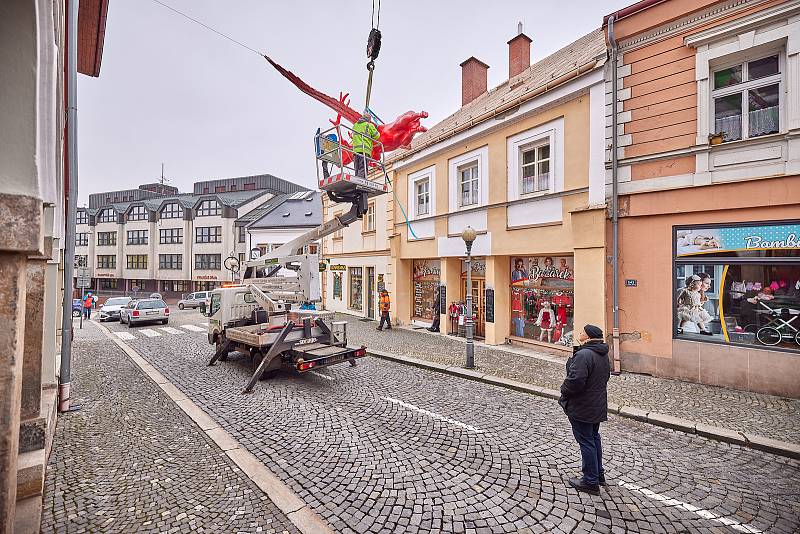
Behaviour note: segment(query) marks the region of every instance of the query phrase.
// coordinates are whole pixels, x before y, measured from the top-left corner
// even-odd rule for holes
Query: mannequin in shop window
[[[552,334],[555,323],[554,314],[549,301],[544,301],[540,310],[535,324],[540,328],[540,333],[539,340],[542,342],[546,334],[548,342],[552,342]]]

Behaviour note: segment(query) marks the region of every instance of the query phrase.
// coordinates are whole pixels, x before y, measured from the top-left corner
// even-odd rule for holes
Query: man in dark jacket
[[[577,490],[599,496],[599,485],[605,485],[604,471],[602,465],[602,449],[599,431],[600,423],[607,420],[607,383],[610,377],[609,348],[603,341],[603,330],[593,325],[586,325],[577,338],[582,344],[574,348],[574,355],[568,359],[566,366],[567,375],[561,387],[561,397],[559,401],[571,423],[573,434],[581,450],[583,478],[579,479],[570,479],[569,484]]]

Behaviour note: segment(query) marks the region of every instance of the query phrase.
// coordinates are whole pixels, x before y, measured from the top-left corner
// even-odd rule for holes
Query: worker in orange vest
[[[379,309],[381,316],[379,325],[376,329],[381,332],[385,323],[387,325],[387,329],[390,330],[392,329],[389,312],[390,312],[390,306],[391,304],[388,291],[384,289],[380,292],[379,303]]]

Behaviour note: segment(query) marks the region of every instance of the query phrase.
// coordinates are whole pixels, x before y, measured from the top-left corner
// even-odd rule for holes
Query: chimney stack
[[[518,34],[506,43],[509,45],[509,79],[520,74],[530,67],[530,44],[532,41],[528,36],[523,33],[522,22],[518,22]]]
[[[462,68],[462,107],[473,101],[478,97],[487,92],[487,75],[489,66],[485,63],[472,56],[460,64]]]

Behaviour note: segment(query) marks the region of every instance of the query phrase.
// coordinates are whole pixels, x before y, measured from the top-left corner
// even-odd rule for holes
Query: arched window
[[[147,209],[143,206],[134,206],[129,210],[127,220],[130,221],[134,221],[147,220],[148,216]]]
[[[205,216],[210,216],[221,215],[221,208],[219,204],[216,200],[207,200],[200,203],[196,210],[196,214],[198,217]]]

